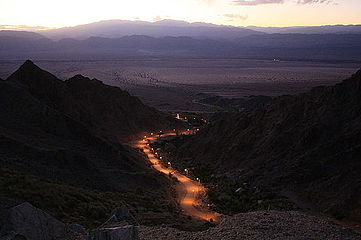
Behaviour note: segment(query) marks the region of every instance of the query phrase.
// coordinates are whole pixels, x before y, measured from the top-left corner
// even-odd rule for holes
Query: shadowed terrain
[[[360,125],[361,109],[361,70],[350,78],[334,86],[314,88],[310,91],[299,95],[278,97],[258,109],[219,116],[217,120],[194,136],[190,137],[179,149],[178,157],[192,164],[198,163],[210,169],[213,173],[224,174],[232,179],[240,179],[255,186],[270,186],[277,189],[283,195],[295,202],[301,207],[328,214],[339,219],[350,219],[361,222],[360,205],[361,188],[359,178],[361,171],[360,153],[361,133]]]

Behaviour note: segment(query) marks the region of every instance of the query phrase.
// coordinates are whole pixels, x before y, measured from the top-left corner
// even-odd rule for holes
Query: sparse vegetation
[[[161,222],[165,223],[164,219],[177,217],[176,210],[165,203],[165,202],[149,193],[143,193],[141,198],[139,193],[125,192],[127,193],[111,192],[100,192],[47,181],[34,176],[7,169],[0,169],[0,193],[12,198],[26,201],[39,208],[47,212],[63,222],[74,222],[82,224],[87,227],[92,228],[98,226],[106,220],[112,210],[126,203],[130,203],[129,207],[133,213],[142,224],[152,225]],[[152,216],[147,216],[148,213],[153,213]],[[163,217],[162,212],[167,212]]]
[[[287,200],[286,198],[279,196],[276,192],[269,188],[263,187],[254,187],[240,179],[234,179],[223,176],[215,176],[210,168],[204,164],[196,163],[190,159],[185,160],[177,159],[174,153],[176,150],[189,136],[179,136],[177,137],[173,137],[163,141],[154,143],[152,147],[158,149],[159,155],[163,157],[164,165],[170,159],[172,159],[172,167],[182,172],[185,168],[189,170],[189,176],[196,180],[198,177],[207,188],[207,199],[204,199],[205,203],[210,205],[215,211],[229,215],[238,213],[262,210],[283,210],[285,211],[298,209],[295,205]]]

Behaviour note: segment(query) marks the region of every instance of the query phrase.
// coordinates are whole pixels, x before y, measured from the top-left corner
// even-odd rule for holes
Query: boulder
[[[24,203],[8,209],[2,210],[0,214],[0,239],[15,239],[38,240],[52,240],[61,237],[65,234],[66,230],[65,224],[59,221],[45,212],[33,206],[29,203]]]
[[[104,223],[99,228],[116,226],[123,225],[132,225],[139,226],[138,222],[137,221],[133,215],[130,212],[127,206],[123,205],[121,207],[117,208],[111,213],[111,217]]]
[[[127,226],[112,227],[106,228],[99,228],[95,230],[91,231],[91,240],[139,240],[139,231],[138,226],[127,225]]]
[[[128,208],[124,205],[113,211],[109,219],[98,228],[90,232],[90,236],[91,240],[139,240],[139,225],[134,217],[130,212]]]
[[[84,236],[88,236],[89,232],[89,230],[85,228],[85,227],[81,225],[76,223],[71,223],[73,224],[68,224],[66,228],[67,228],[67,232],[71,232],[80,234]]]

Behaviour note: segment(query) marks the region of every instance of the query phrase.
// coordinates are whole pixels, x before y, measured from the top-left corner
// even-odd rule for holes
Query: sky
[[[98,1],[90,0],[0,0],[0,25],[23,25],[32,26],[59,27],[71,26],[112,19],[154,21],[165,19],[183,20],[190,22],[204,22],[224,25],[245,26],[308,26],[342,24],[361,24],[361,0],[104,0]]]

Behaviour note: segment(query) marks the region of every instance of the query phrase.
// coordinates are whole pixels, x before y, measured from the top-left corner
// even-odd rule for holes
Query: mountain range
[[[200,39],[235,39],[246,36],[256,34],[262,34],[264,33],[244,28],[218,25],[203,23],[189,23],[184,21],[164,20],[153,23],[142,21],[110,20],[104,21],[70,27],[40,31],[38,32],[51,39],[61,39],[65,38],[84,39],[91,37],[118,38],[126,36],[137,35],[144,35],[152,37],[167,37],[165,36],[176,37],[185,36]]]
[[[192,23],[167,19],[155,22],[118,20],[110,20],[102,21],[70,27],[38,31],[38,32],[47,37],[53,39],[61,39],[65,38],[84,39],[91,37],[118,38],[133,35],[144,35],[157,38],[169,36],[173,37],[186,36],[201,39],[232,40],[251,35],[262,35],[267,33],[300,34],[361,34],[361,25],[338,25],[279,27],[259,27],[253,26],[243,27],[239,27],[198,22]]]
[[[142,35],[134,35],[117,38],[91,37],[84,40],[80,40],[69,38],[55,41],[35,33],[4,31],[0,31],[0,53],[3,60],[9,60],[29,58],[42,59],[116,59],[120,57],[139,56],[154,56],[191,57],[214,57],[257,58],[287,60],[309,60],[332,61],[361,61],[361,34],[257,34],[245,36],[233,40],[205,39],[195,38],[187,36],[171,37],[173,36],[158,37],[154,37]]]

